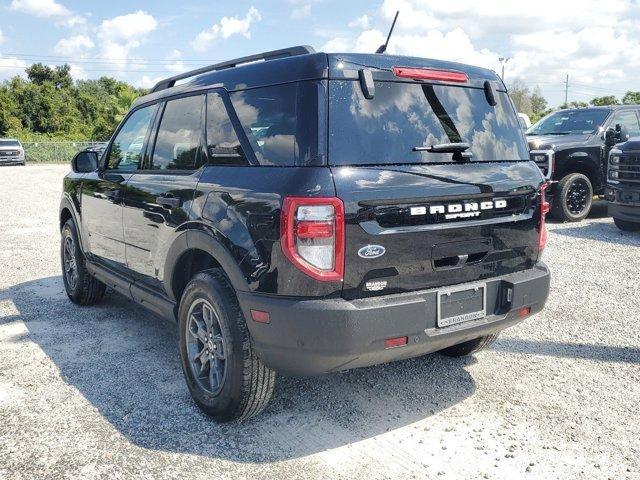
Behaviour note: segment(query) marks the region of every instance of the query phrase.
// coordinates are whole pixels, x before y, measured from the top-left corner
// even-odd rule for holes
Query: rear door
[[[338,197],[344,200],[346,219],[346,251],[343,295],[348,298],[415,290],[473,281],[530,268],[538,258],[537,193],[542,177],[537,167],[529,161],[528,150],[513,107],[505,92],[495,91],[496,105],[491,105],[486,89],[460,85],[447,85],[416,82],[375,82],[374,98],[365,98],[359,81],[331,80],[329,90],[329,158]],[[466,158],[457,153],[426,151],[432,145],[467,143]]]
[[[171,99],[162,104],[142,169],[133,173],[127,182],[124,198],[123,220],[127,265],[135,280],[160,290],[163,279],[164,260],[176,234],[175,229],[188,220],[195,191],[201,171],[200,166],[202,158],[204,109],[205,95],[199,94]]]

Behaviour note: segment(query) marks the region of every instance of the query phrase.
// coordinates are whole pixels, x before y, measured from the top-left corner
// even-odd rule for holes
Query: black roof
[[[299,46],[259,54],[228,61],[181,74],[158,82],[150,94],[139,98],[134,104],[135,106],[170,96],[196,90],[220,87],[230,91],[243,90],[249,88],[306,80],[313,80],[330,78],[341,79],[357,79],[359,69],[370,68],[376,80],[398,80],[391,71],[392,67],[397,66],[453,70],[466,73],[469,79],[468,85],[482,87],[485,80],[494,81],[497,89],[504,90],[504,85],[496,73],[487,69],[458,63],[432,59],[384,54],[330,53],[315,52],[311,47]],[[176,82],[188,79],[185,83],[175,86]]]

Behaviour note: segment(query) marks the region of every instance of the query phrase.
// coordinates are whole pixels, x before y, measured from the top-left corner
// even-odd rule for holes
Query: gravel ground
[[[578,224],[551,224],[550,242],[545,257],[553,272],[552,292],[546,311],[505,332],[493,348],[466,359],[451,359],[436,355],[312,379],[279,378],[272,403],[263,415],[247,423],[218,425],[201,414],[191,401],[180,371],[175,328],[113,293],[99,307],[75,307],[65,296],[59,271],[57,213],[62,178],[68,166],[0,167],[0,478],[206,478],[481,478],[514,479],[640,478],[640,357],[639,298],[640,234],[621,233],[603,213]]]

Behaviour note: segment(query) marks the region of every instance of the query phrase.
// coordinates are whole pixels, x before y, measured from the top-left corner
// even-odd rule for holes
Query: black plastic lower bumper
[[[614,187],[608,186],[605,192],[605,197],[608,202],[608,212],[611,217],[630,222],[640,223],[640,187]]]
[[[444,328],[436,327],[438,290],[429,290],[349,301],[342,299],[304,300],[261,295],[238,291],[238,297],[250,330],[256,351],[266,365],[276,370],[296,375],[313,375],[371,365],[422,355],[502,330],[522,320],[519,310],[523,307],[530,307],[532,314],[539,312],[547,300],[550,282],[550,271],[541,261],[532,269],[486,280],[487,317]],[[385,339],[408,336],[408,345],[385,349]],[[270,324],[252,321],[251,309],[270,313]]]

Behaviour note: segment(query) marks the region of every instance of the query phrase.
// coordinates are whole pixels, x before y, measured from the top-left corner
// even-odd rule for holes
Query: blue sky
[[[38,61],[53,65],[69,62],[75,78],[94,78],[106,74],[143,86],[149,86],[162,77],[217,61],[296,44],[307,44],[326,51],[373,51],[383,40],[396,8],[402,12],[389,50],[394,53],[455,60],[500,70],[499,57],[511,57],[506,66],[506,80],[519,79],[532,88],[538,86],[553,106],[564,101],[564,76],[570,75],[569,100],[588,100],[595,96],[613,94],[621,97],[628,89],[640,90],[640,8],[636,0],[608,0],[605,7],[599,0],[540,0],[534,2],[458,0],[452,3],[439,0],[365,0],[193,1],[148,1],[0,0],[0,80],[20,73],[26,64]]]

